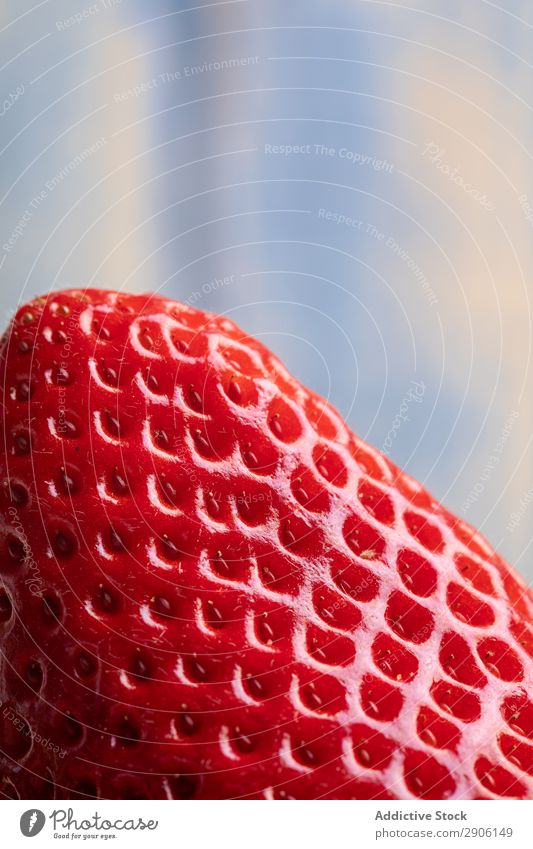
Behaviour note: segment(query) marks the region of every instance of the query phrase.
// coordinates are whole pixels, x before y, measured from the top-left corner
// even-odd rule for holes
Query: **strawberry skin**
[[[19,310],[3,340],[1,352],[2,418],[0,570],[0,794],[13,798],[290,799],[460,799],[533,798],[533,598],[524,583],[480,535],[444,509],[419,485],[350,431],[331,407],[292,378],[275,356],[229,321],[151,294],[140,296],[93,290],[68,290],[37,299]]]

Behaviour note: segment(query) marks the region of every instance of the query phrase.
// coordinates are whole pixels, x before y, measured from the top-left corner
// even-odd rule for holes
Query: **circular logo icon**
[[[46,821],[45,813],[37,809],[31,809],[22,814],[20,821],[20,829],[23,835],[27,837],[33,837],[40,833],[44,826]]]

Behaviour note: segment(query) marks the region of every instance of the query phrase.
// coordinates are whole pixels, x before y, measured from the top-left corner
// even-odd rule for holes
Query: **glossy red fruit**
[[[330,406],[294,380],[274,356],[228,321],[158,297],[72,290],[37,300],[19,310],[1,346],[2,442],[0,556],[0,774],[2,795],[26,798],[290,798],[421,799],[533,797],[533,602],[523,582],[476,532],[451,515],[421,487],[351,433]]]

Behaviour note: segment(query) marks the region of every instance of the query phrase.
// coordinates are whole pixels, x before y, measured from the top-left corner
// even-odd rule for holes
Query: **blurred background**
[[[18,304],[38,293],[76,284],[138,291],[155,290],[203,309],[226,313],[273,348],[300,379],[329,398],[358,433],[427,485],[445,503],[475,525],[533,582],[533,437],[530,300],[533,295],[532,71],[533,8],[527,1],[452,0],[229,0],[225,2],[113,0],[3,0],[0,10],[0,307],[4,324]]]

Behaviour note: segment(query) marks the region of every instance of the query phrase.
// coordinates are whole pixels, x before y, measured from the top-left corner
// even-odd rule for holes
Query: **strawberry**
[[[523,582],[479,534],[450,513],[388,459],[354,436],[329,405],[293,379],[275,356],[229,321],[156,296],[73,289],[35,300],[18,311],[1,345],[3,395],[0,556],[0,787],[4,797],[39,798],[495,799],[500,797],[533,798],[533,598]]]

